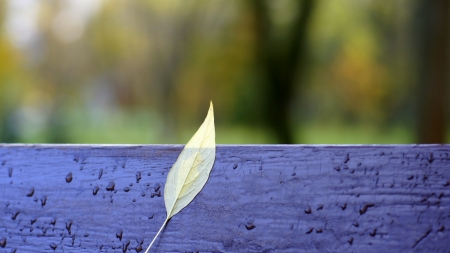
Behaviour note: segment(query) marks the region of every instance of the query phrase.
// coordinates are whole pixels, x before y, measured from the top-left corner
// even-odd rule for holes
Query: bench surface
[[[450,245],[450,145],[370,145],[348,146],[276,145],[218,145],[215,164],[205,187],[189,205],[171,219],[152,248],[152,252],[449,252]],[[184,146],[176,145],[0,145],[0,252],[144,252],[166,217],[163,194],[167,174]]]

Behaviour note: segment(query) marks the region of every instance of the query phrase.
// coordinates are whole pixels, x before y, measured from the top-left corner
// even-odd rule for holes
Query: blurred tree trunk
[[[294,142],[294,135],[291,122],[290,113],[290,108],[294,96],[295,86],[298,76],[304,67],[307,32],[308,25],[313,8],[313,0],[298,1],[297,5],[296,16],[290,25],[289,30],[283,38],[277,37],[275,33],[276,28],[270,18],[270,11],[267,1],[257,0],[251,0],[255,18],[256,28],[256,51],[258,63],[258,67],[265,82],[263,88],[263,121],[275,135],[278,143],[290,144]]]
[[[448,73],[449,69],[449,11],[450,2],[447,0],[422,0],[418,6],[418,11],[417,20],[420,24],[418,33],[419,45],[420,72],[418,93],[419,101],[418,134],[417,138],[419,143],[444,143],[446,130],[446,116],[448,104],[446,100],[449,82],[449,77]]]

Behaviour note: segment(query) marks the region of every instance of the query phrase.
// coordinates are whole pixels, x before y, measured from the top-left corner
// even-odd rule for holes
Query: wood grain
[[[194,201],[170,220],[151,252],[450,252],[450,145],[352,146],[265,145],[234,146],[218,145],[216,159],[209,181]],[[0,252],[143,252],[165,219],[163,192],[166,175],[184,146],[176,145],[121,146],[114,145],[0,145]]]

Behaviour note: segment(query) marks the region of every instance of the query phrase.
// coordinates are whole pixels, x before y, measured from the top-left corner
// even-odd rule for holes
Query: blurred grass
[[[186,144],[198,128],[201,122],[196,125],[190,125],[183,123],[174,130],[177,131],[176,137],[168,134],[160,119],[155,114],[142,110],[131,111],[126,109],[117,111],[101,112],[94,113],[86,112],[67,113],[76,116],[67,120],[68,124],[64,126],[67,143],[86,144]],[[296,136],[297,144],[409,144],[414,143],[414,133],[410,127],[399,125],[380,127],[375,125],[365,124],[352,124],[330,120],[330,122],[321,122],[315,121],[299,126],[296,130]],[[276,141],[265,129],[255,126],[225,126],[216,121],[216,144],[272,144]],[[48,128],[42,127],[43,131],[35,130],[21,138],[20,142],[27,143],[41,143],[46,141],[49,133],[44,131]]]

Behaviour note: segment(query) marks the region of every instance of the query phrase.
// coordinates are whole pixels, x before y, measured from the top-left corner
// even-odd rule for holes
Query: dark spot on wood
[[[320,228],[318,229],[316,229],[316,233],[322,233],[324,231]]]
[[[238,166],[238,164],[234,164],[233,167],[233,169],[236,169]]]
[[[441,232],[445,230],[445,229],[444,225],[443,225],[436,230],[439,232]]]
[[[142,243],[143,245],[143,241],[142,240],[136,248],[135,247],[136,252],[141,252],[143,250]]]
[[[99,191],[99,187],[97,186],[95,186],[93,190],[93,195],[97,195],[98,191]]]
[[[147,176],[151,176],[151,172],[149,172],[148,171]]]
[[[311,214],[312,212],[311,207],[310,207],[306,210],[304,210],[305,214]]]
[[[154,218],[154,214],[153,214],[147,218],[149,219],[149,220]]]
[[[441,199],[444,195],[444,193],[442,192],[438,195],[438,199]]]
[[[348,241],[348,242],[351,246],[353,244],[353,240],[354,240],[352,236]]]
[[[54,226],[56,223],[56,218],[53,218],[50,222],[50,224]]]
[[[130,188],[129,187],[125,187],[124,190],[124,192],[129,192],[130,190]]]
[[[443,185],[445,186],[449,186],[450,185],[450,181],[448,181]]]
[[[0,247],[4,248],[5,247],[7,243],[7,239],[5,237],[1,237],[3,238],[0,238]]]
[[[156,197],[154,196],[161,197],[161,191],[159,190],[156,192],[151,193],[151,198],[152,198]]]
[[[323,205],[319,205],[319,207],[315,210],[322,210],[323,209]]]
[[[20,211],[16,211],[16,212],[12,214],[11,218],[12,220],[16,220],[17,217],[20,213]]]
[[[31,225],[33,225],[37,220],[37,218],[34,218],[30,220]]]
[[[123,251],[122,249],[123,253],[127,253],[126,252],[128,249],[129,244],[130,246],[130,242],[129,238],[126,242],[126,243],[123,244]]]
[[[407,180],[411,180],[415,177],[412,175],[411,175],[407,178]]]
[[[314,228],[311,227],[309,230],[307,230],[305,234],[311,234],[314,229]]]
[[[373,237],[375,236],[377,232],[377,228],[375,228],[371,233],[370,231],[370,236]]]
[[[154,187],[154,192],[156,192],[160,190],[161,185],[158,183],[156,183]]]
[[[89,237],[89,233],[84,233],[83,237],[84,236],[85,237]]]
[[[13,173],[13,169],[14,168],[10,167],[8,169],[8,175],[11,179]]]
[[[356,222],[352,224],[354,225],[352,226],[359,227],[359,223],[357,222]]]
[[[348,162],[350,160],[349,153],[347,153],[343,161],[344,164]]]
[[[367,212],[365,211],[369,210],[367,209],[374,206],[374,205],[373,203],[371,203],[364,205],[364,206],[363,208],[359,210],[360,214],[361,215],[365,213]]]
[[[57,246],[57,244],[55,243],[51,243],[49,246],[54,250],[56,250]]]
[[[137,173],[136,171],[136,183],[140,183],[139,182],[142,178],[142,174],[139,170]]]
[[[72,220],[68,220],[68,222],[66,222],[66,228],[70,236],[71,232],[71,227],[73,223],[73,221]]]
[[[246,224],[245,225],[246,229],[249,230],[253,230],[256,226],[252,223],[248,223]]]
[[[341,208],[343,210],[345,210],[347,206],[347,203],[344,203],[343,207],[342,205]]]
[[[333,169],[339,172],[340,170],[340,166],[335,166]]]
[[[34,194],[35,189],[33,188],[31,188],[27,194],[26,196],[28,197],[32,197]]]
[[[119,229],[116,233],[116,238],[118,238],[121,242],[123,234],[123,230],[121,229]]]
[[[98,179],[102,179],[101,178],[103,174],[103,168],[102,168],[99,170]]]
[[[115,187],[115,183],[112,181],[110,181],[107,186],[106,189],[108,191],[113,191]]]
[[[427,159],[430,164],[434,161],[433,153],[431,153],[427,155]]]
[[[66,177],[65,179],[67,183],[70,183],[72,181],[73,177],[72,176],[72,172],[69,172]]]

